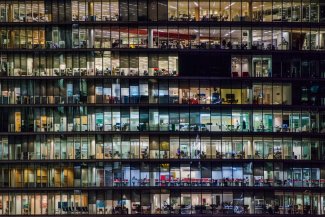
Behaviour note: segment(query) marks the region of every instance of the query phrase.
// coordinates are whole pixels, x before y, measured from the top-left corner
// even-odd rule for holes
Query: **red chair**
[[[232,77],[239,77],[239,73],[237,72],[232,72]]]
[[[249,77],[249,73],[247,72],[242,72],[242,77]]]
[[[164,186],[166,183],[166,176],[165,175],[161,175],[160,178],[160,185]]]
[[[198,100],[194,98],[191,98],[190,100],[190,104],[198,104]]]

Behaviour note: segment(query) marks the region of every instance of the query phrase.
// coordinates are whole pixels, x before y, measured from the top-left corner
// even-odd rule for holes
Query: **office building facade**
[[[61,215],[225,215],[325,215],[325,2],[321,0],[80,0],[0,0],[0,215],[44,215],[48,216]]]

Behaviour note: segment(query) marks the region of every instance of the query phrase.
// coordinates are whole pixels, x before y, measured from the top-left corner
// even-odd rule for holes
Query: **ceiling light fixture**
[[[235,4],[235,2],[234,2],[229,5],[224,8],[227,9]]]

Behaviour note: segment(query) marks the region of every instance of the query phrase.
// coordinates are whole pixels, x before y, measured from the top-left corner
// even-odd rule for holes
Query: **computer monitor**
[[[229,100],[235,100],[235,94],[226,94],[226,99]]]

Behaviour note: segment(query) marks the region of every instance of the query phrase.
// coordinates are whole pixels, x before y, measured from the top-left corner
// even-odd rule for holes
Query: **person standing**
[[[242,124],[242,130],[246,130],[246,123],[245,119],[243,119]]]

